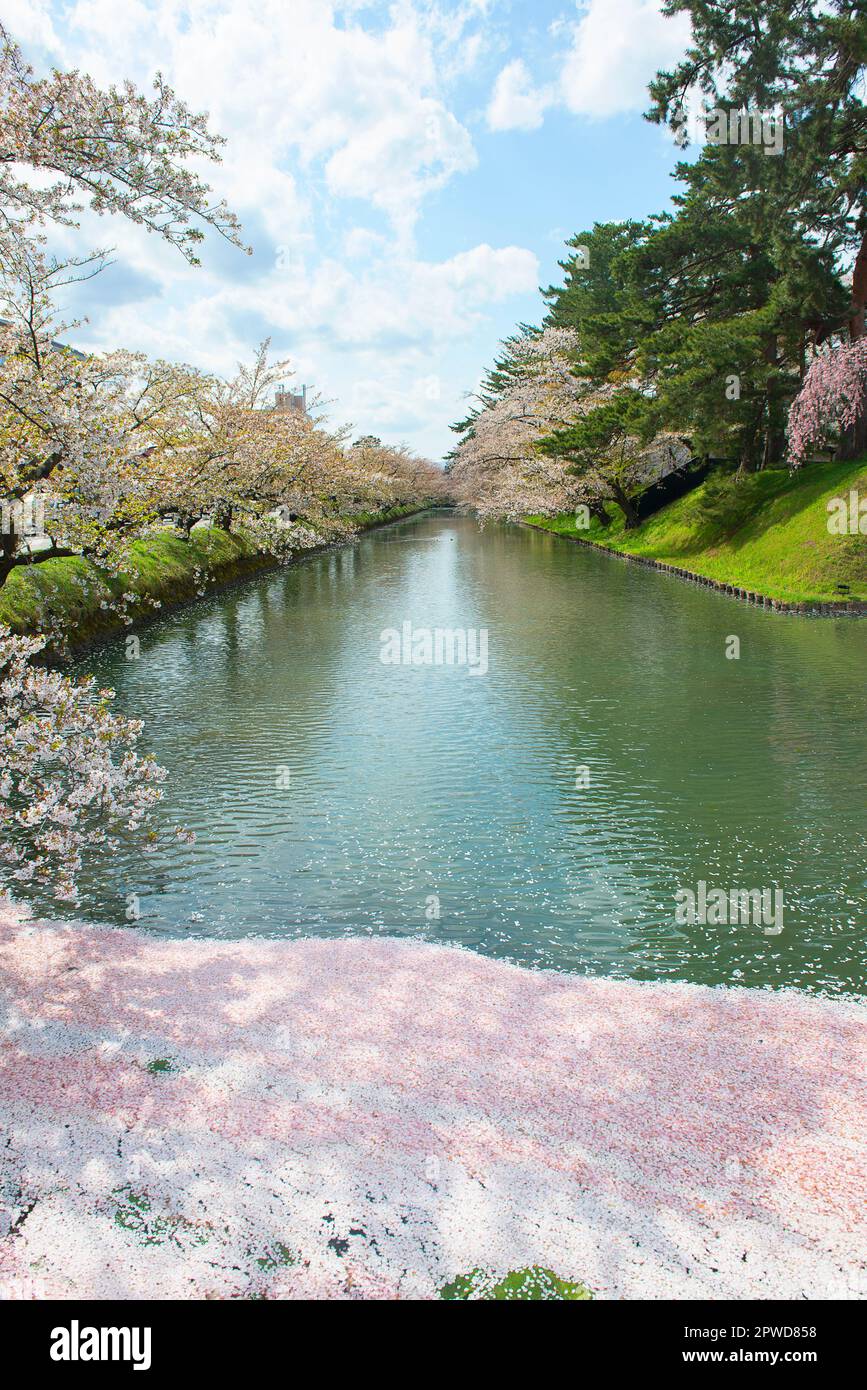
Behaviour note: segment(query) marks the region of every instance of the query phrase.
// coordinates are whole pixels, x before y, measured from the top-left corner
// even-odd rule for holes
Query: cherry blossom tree
[[[219,162],[222,139],[210,131],[206,115],[193,113],[157,74],[153,96],[142,95],[130,82],[100,90],[87,75],[76,72],[37,77],[6,28],[0,23],[0,332],[0,482],[4,512],[0,536],[0,584],[16,564],[32,561],[27,512],[45,507],[44,491],[63,504],[54,523],[55,554],[71,550],[100,552],[107,565],[120,559],[118,551],[147,520],[141,506],[135,435],[147,422],[125,408],[144,377],[146,399],[158,397],[160,370],[128,355],[86,356],[61,347],[59,340],[76,325],[57,323],[52,306],[55,292],[69,282],[99,273],[108,253],[101,250],[59,261],[46,253],[47,233],[54,226],[74,227],[85,204],[99,214],[118,214],[160,236],[193,263],[206,226],[240,247],[239,223],[223,202],[215,200],[197,169],[205,162]],[[163,384],[174,385],[174,374],[162,372]]]
[[[539,453],[540,440],[572,421],[595,395],[591,381],[580,372],[580,341],[572,330],[547,327],[541,333],[525,332],[509,344],[507,360],[501,368],[494,389],[481,394],[478,407],[462,428],[463,437],[454,451],[448,478],[458,500],[484,517],[518,517],[528,514],[557,514],[587,500],[587,488],[568,475],[565,460]]]
[[[565,427],[558,429],[541,441],[539,447],[544,453],[566,460],[567,472],[588,487],[591,495],[603,502],[609,500],[616,502],[624,516],[626,528],[631,529],[641,524],[636,495],[652,481],[688,462],[691,456],[691,448],[686,437],[667,431],[646,438],[647,425],[642,417],[646,402],[645,394],[629,382],[621,382],[607,391],[596,393],[578,417]]]
[[[507,353],[490,375],[478,409],[458,429],[463,436],[452,457],[448,477],[458,500],[482,517],[518,518],[528,515],[555,515],[583,507],[604,526],[610,521],[605,504],[613,500],[622,508],[628,527],[639,523],[632,495],[650,480],[685,463],[692,454],[686,438],[667,431],[647,438],[638,423],[638,405],[647,401],[641,382],[623,373],[602,380],[592,377],[584,367],[580,336],[575,330],[547,325],[541,332],[528,331],[506,344]]]
[[[32,663],[45,639],[14,636],[0,625],[0,888],[50,888],[59,900],[76,901],[76,881],[86,856],[101,846],[113,847],[121,834],[139,834],[151,848],[158,844],[156,832],[148,828],[149,815],[160,799],[165,770],[134,750],[143,724],[111,713],[112,690],[96,690],[94,678],[76,680]]]
[[[128,455],[129,424],[121,409],[130,362],[128,354],[110,354],[99,357],[74,352],[56,342],[50,307],[45,298],[31,299],[25,315],[0,324],[0,502],[4,511],[0,531],[0,583],[12,568],[31,559],[27,543],[33,513],[54,509],[55,554],[86,549],[86,539],[95,535],[101,521],[103,533],[119,512],[130,489],[125,460]]]
[[[276,409],[274,387],[292,374],[289,361],[271,361],[267,341],[228,381],[193,368],[122,351],[101,355],[78,354],[57,345],[48,309],[0,329],[0,474],[8,518],[0,530],[0,584],[14,567],[62,555],[82,554],[116,577],[129,562],[132,543],[170,516],[184,535],[203,518],[227,530],[234,524],[253,533],[261,547],[282,555],[351,530],[351,514],[432,499],[442,487],[442,473],[402,448],[346,449],[345,431],[329,429],[314,398],[309,413]],[[36,513],[53,546],[33,555],[26,525]],[[281,520],[287,512],[300,522],[292,532]],[[24,527],[16,525],[15,504],[19,505]]]
[[[192,112],[157,73],[153,98],[138,92],[131,82],[101,90],[85,73],[55,71],[47,77],[37,77],[6,28],[0,25],[0,255],[20,238],[32,239],[33,229],[53,222],[73,227],[85,202],[99,214],[118,213],[159,236],[178,249],[192,263],[197,263],[196,247],[203,239],[202,223],[236,245],[242,245],[238,220],[222,201],[213,200],[210,189],[193,166],[206,162],[219,162],[223,138],[209,131],[207,115]]]
[[[362,436],[345,453],[345,485],[350,512],[373,512],[394,507],[448,499],[451,492],[442,471],[414,453],[407,445],[389,446],[374,437]]]
[[[821,350],[813,360],[805,376],[801,389],[790,410],[788,422],[789,460],[792,467],[800,467],[805,461],[810,448],[820,445],[834,435],[838,435],[857,426],[867,411],[867,337],[861,336],[849,342]]]
[[[198,519],[257,528],[262,543],[287,549],[287,528],[272,525],[274,509],[282,507],[315,523],[296,532],[311,543],[345,528],[340,515],[358,497],[374,508],[397,493],[435,490],[431,467],[392,458],[389,471],[348,454],[345,437],[311,412],[279,412],[272,405],[273,389],[291,373],[289,363],[271,360],[267,343],[229,379],[125,351],[90,356],[62,346],[77,326],[57,321],[52,304],[58,288],[100,270],[106,253],[98,252],[60,262],[47,255],[45,235],[51,224],[72,226],[86,202],[99,213],[120,214],[158,235],[193,262],[206,226],[240,246],[238,222],[195,171],[204,161],[219,161],[222,140],[156,76],[153,98],[142,95],[129,83],[103,90],[77,72],[36,77],[6,29],[0,24],[0,415],[0,496],[5,512],[0,532],[0,584],[15,566],[69,553],[86,554],[115,575],[123,570],[133,541],[170,513],[186,533]],[[34,507],[53,546],[34,555],[29,535]]]
[[[304,412],[276,409],[274,398],[277,385],[293,375],[290,361],[270,361],[268,341],[261,343],[250,364],[240,364],[234,376],[225,381],[177,367],[161,404],[149,416],[146,433],[152,444],[141,473],[155,512],[175,515],[187,533],[192,523],[208,515],[214,524],[228,530],[233,524],[252,531],[266,548],[285,549],[290,538],[284,515],[305,522],[309,544],[351,530],[351,515],[400,502],[429,500],[441,485],[441,473],[406,450],[387,447],[346,448],[346,430],[329,428],[317,397]]]
[[[102,90],[78,71],[37,77],[0,23],[0,586],[17,567],[60,556],[83,555],[95,563],[98,584],[128,574],[133,543],[172,518],[187,535],[196,521],[207,518],[212,526],[241,529],[280,558],[352,530],[352,515],[436,496],[442,474],[404,449],[348,450],[346,431],[329,427],[315,399],[304,413],[277,409],[274,391],[292,372],[288,361],[272,361],[267,342],[229,379],[121,349],[103,354],[81,353],[68,345],[77,325],[58,320],[53,306],[59,288],[99,272],[109,253],[96,251],[59,261],[47,251],[51,226],[75,227],[82,208],[123,216],[174,246],[193,265],[206,227],[241,247],[238,221],[196,172],[204,162],[218,162],[222,140],[157,77],[152,98],[127,83]],[[142,725],[110,713],[111,691],[96,691],[93,680],[75,681],[35,663],[46,639],[17,637],[0,626],[0,888],[53,889],[57,897],[75,901],[77,877],[89,852],[117,844],[118,835],[143,833],[152,847],[159,842],[146,823],[159,798],[164,771],[134,750]],[[128,615],[139,595],[106,582],[102,603]]]

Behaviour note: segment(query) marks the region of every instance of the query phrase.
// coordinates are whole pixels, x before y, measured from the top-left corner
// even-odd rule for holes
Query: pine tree
[[[768,0],[733,7],[728,0],[666,0],[665,13],[688,12],[694,40],[681,64],[652,81],[650,119],[682,131],[685,108],[699,93],[710,108],[773,114],[781,121],[782,149],[778,158],[770,155],[762,144],[732,144],[707,147],[694,165],[680,164],[676,176],[687,185],[687,198],[704,200],[711,182],[726,193],[736,207],[738,219],[764,240],[781,282],[775,301],[779,308],[793,304],[804,239],[839,280],[852,273],[847,293],[817,294],[815,280],[807,284],[798,325],[805,336],[799,371],[805,372],[807,342],[817,345],[836,334],[855,342],[867,329],[867,112],[862,96],[867,52],[867,6],[863,0]],[[841,453],[850,457],[867,446],[867,400],[842,442]],[[795,268],[787,260],[795,247]]]

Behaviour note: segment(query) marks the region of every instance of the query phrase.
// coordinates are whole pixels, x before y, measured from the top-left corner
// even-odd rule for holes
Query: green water
[[[492,526],[442,512],[413,518],[168,618],[142,634],[140,660],[127,661],[122,641],[85,665],[118,691],[118,708],[146,720],[144,743],[172,772],[161,818],[195,828],[198,842],[149,857],[125,852],[87,877],[80,914],[122,924],[137,902],[141,926],[155,932],[197,935],[408,934],[534,965],[625,976],[863,991],[865,957],[864,822],[867,622],[778,617],[528,529]],[[783,890],[784,931],[769,937],[760,925],[678,925],[674,893],[702,881],[711,887]],[[383,665],[380,634],[407,621],[415,628],[487,629],[489,670],[474,676],[465,665]],[[740,638],[740,660],[726,659],[727,638]]]

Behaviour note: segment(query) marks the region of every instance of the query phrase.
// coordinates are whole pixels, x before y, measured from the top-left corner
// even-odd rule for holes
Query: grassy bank
[[[732,475],[714,474],[693,491],[666,506],[633,530],[626,530],[623,516],[616,504],[608,504],[612,522],[606,529],[593,519],[588,529],[576,530],[574,514],[554,517],[527,516],[527,522],[564,536],[587,540],[614,551],[674,565],[705,577],[787,602],[828,602],[845,598],[867,600],[867,536],[829,534],[827,503],[833,497],[846,497],[852,488],[867,499],[867,460],[857,462],[809,465],[793,476],[786,470],[769,470],[735,482]]]
[[[138,623],[197,599],[207,592],[277,566],[273,554],[259,550],[249,535],[209,528],[196,528],[188,540],[172,532],[157,533],[133,544],[130,572],[115,580],[84,557],[56,558],[14,569],[0,591],[0,623],[23,635],[52,630],[66,633],[71,654],[82,652],[131,627],[124,620],[124,613]],[[363,513],[351,519],[363,531],[419,511],[413,504],[377,513]],[[118,611],[118,602],[124,594],[135,597]]]

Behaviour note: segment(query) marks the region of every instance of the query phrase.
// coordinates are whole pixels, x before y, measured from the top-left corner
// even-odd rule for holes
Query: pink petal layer
[[[867,1012],[861,1004],[779,992],[613,981],[526,970],[460,950],[390,939],[215,942],[160,939],[135,931],[28,922],[4,905],[0,917],[0,1288],[7,1297],[428,1297],[455,1275],[482,1265],[497,1274],[536,1263],[589,1284],[601,1297],[865,1297],[865,1193],[867,1189]]]

